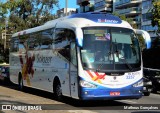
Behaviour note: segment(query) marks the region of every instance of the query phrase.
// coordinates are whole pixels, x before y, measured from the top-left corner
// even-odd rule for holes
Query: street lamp
[[[67,17],[67,12],[68,4],[68,0],[66,0],[65,3],[66,7],[65,5],[66,9],[65,12]]]

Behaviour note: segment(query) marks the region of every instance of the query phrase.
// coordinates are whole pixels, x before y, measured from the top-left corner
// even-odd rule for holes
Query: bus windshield
[[[105,27],[97,27],[91,28],[93,27],[89,27],[87,28],[83,28],[83,46],[81,49],[81,56],[83,67],[87,69],[91,69],[99,71],[105,71],[105,72],[109,71],[113,72],[118,70],[121,71],[128,71],[140,69],[141,63],[140,50],[138,40],[133,30],[125,28]]]

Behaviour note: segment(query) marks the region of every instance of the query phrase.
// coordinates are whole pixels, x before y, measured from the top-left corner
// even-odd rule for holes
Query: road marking
[[[138,102],[136,102],[128,100],[119,100],[122,101],[130,103],[134,103],[134,104]]]

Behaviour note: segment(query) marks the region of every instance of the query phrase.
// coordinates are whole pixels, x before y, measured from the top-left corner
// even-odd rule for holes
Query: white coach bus
[[[117,17],[110,14],[102,13],[79,13],[81,14],[76,14],[66,17],[50,21],[41,26],[21,31],[13,34],[11,41],[10,50],[10,78],[13,83],[18,84],[21,89],[25,86],[40,89],[47,91],[52,92],[59,98],[66,96],[81,100],[108,99],[114,100],[119,99],[138,99],[142,97],[143,79],[142,81],[143,73],[143,67],[140,46],[134,30],[127,22],[123,21]]]

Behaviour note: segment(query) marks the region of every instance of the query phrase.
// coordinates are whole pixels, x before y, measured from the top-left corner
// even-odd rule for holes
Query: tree
[[[158,26],[158,30],[157,31],[156,30],[157,36],[160,31],[160,0],[152,0],[153,6],[152,10],[151,8],[152,15],[152,19],[151,23],[152,21],[152,26]],[[158,37],[159,37],[159,36],[158,35]]]
[[[55,18],[54,14],[53,13],[54,7],[58,7],[58,0],[11,0],[5,3],[5,4],[10,14],[9,19],[8,26],[10,30],[9,31],[15,32],[26,29],[35,27],[43,24],[47,21]]]
[[[7,9],[5,5],[1,2],[0,3],[0,63],[7,62],[10,60],[6,59],[10,57],[5,57],[4,54],[5,53],[4,48],[4,41],[2,41],[2,33],[6,32],[5,31],[5,26],[6,28],[5,24],[6,20]]]
[[[0,40],[2,36],[1,35],[4,30],[6,30],[7,34],[12,34],[15,32],[30,28],[38,26],[43,24],[47,21],[55,18],[53,13],[54,7],[58,7],[58,0],[8,0],[5,2],[0,2]],[[0,43],[3,50],[1,51],[0,49],[0,55],[3,56],[4,59],[0,59],[3,62],[8,62],[9,58],[8,60],[9,49],[8,48],[4,49],[3,47],[4,47],[3,41],[1,39]],[[6,21],[7,19],[7,23]]]
[[[1,36],[3,31],[4,31],[5,27],[5,23],[4,25],[6,16],[7,10],[7,9],[3,3],[1,1],[0,3],[0,37],[3,37]]]
[[[152,18],[151,22],[153,27],[156,26],[158,26],[158,29],[155,31],[157,35],[156,39],[153,41],[153,43],[152,47],[157,47],[158,43],[159,45],[160,38],[160,34],[159,36],[160,30],[160,0],[152,0],[153,6],[153,8],[151,10],[152,14]]]

